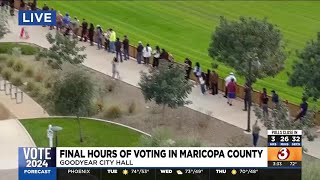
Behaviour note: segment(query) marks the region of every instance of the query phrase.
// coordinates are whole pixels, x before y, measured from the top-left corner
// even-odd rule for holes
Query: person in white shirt
[[[233,72],[231,72],[225,79],[225,96],[223,96],[227,98],[228,92],[228,91],[227,87],[229,83],[230,83],[233,78],[235,83],[238,81],[236,81],[236,77],[235,77]]]
[[[148,65],[150,60],[150,58],[152,54],[152,49],[148,43],[145,48],[144,46],[143,53],[144,61],[145,65]]]

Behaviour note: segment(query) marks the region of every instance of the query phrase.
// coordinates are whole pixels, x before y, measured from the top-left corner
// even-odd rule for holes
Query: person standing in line
[[[247,111],[249,105],[249,101],[250,95],[252,92],[252,88],[249,87],[249,83],[247,81],[244,86],[244,91],[245,95],[244,96],[244,107],[243,111]]]
[[[136,57],[138,65],[139,63],[140,65],[142,60],[143,54],[143,52],[144,46],[143,46],[141,41],[137,42],[139,43],[137,49],[137,57]]]
[[[44,11],[49,11],[49,8],[46,3],[45,3],[42,9]],[[41,27],[45,27],[47,26],[43,26]],[[21,2],[25,3],[22,1],[21,1]],[[21,9],[24,10],[24,9],[25,8]]]
[[[253,142],[253,146],[256,147],[258,143],[259,138],[259,134],[261,130],[261,129],[258,125],[258,121],[256,121],[252,127]]]
[[[84,40],[85,43],[87,40],[87,34],[88,24],[86,20],[84,19],[83,18],[82,27],[81,36],[80,41]]]
[[[104,36],[105,40],[104,44],[105,46],[105,50],[109,52],[111,52],[110,49],[110,35],[111,33],[109,28],[105,33]]]
[[[169,53],[165,51],[167,50],[163,49],[162,50],[162,51],[160,55],[160,59],[163,59],[169,61]]]
[[[118,68],[118,63],[119,65],[118,60],[115,56],[112,62],[112,78],[115,79],[120,79],[120,74]]]
[[[56,15],[56,29],[57,31],[61,31],[61,30],[63,26],[63,16],[60,12],[59,10],[58,13]]]
[[[49,30],[53,30],[54,28],[55,27],[51,25],[50,27],[49,25]],[[30,10],[30,6],[29,7],[28,5],[27,10]],[[53,7],[52,9],[51,7],[51,11],[54,11]],[[57,14],[56,17],[57,19]],[[56,21],[56,23],[57,23],[57,22]]]
[[[199,78],[200,88],[202,96],[203,94],[204,96],[206,91],[205,84],[205,73],[202,72]]]
[[[268,103],[269,99],[268,97],[266,88],[263,88],[263,92],[261,94],[260,100],[262,111],[263,109],[263,115],[264,117],[268,117]]]
[[[97,25],[96,33],[97,41],[98,50],[102,49],[102,45],[103,35],[103,31],[100,25]]]
[[[88,32],[88,36],[90,41],[90,45],[93,46],[94,45],[93,42],[94,30],[94,26],[91,22],[90,24],[89,31]]]
[[[191,71],[192,69],[192,61],[188,58],[186,58],[184,63],[185,67],[186,75],[186,80],[189,80]]]
[[[212,95],[214,95],[218,94],[218,81],[219,77],[217,73],[213,70],[210,74],[209,80],[210,82],[210,86],[212,90]]]
[[[206,90],[207,90],[211,89],[210,82],[211,70],[208,69],[207,72],[207,74],[205,74],[205,80]]]
[[[295,121],[299,119],[302,120],[303,117],[307,114],[308,108],[307,98],[305,97],[302,98],[302,103],[300,105],[300,110],[296,118],[295,117]]]
[[[153,65],[152,63],[153,67],[158,67],[159,66],[159,62],[160,54],[161,53],[160,50],[159,46],[156,46],[156,47],[152,54],[153,54]]]
[[[278,108],[279,106],[279,97],[277,93],[276,94],[275,90],[270,91],[272,92],[272,98],[273,108]]]
[[[110,49],[112,53],[115,53],[115,46],[116,36],[116,32],[112,29],[110,27]]]
[[[62,22],[63,20],[63,26],[64,28],[69,27],[70,23],[70,17],[68,13],[65,13],[67,14],[63,17]]]
[[[146,65],[150,64],[149,63],[152,52],[152,49],[148,43],[145,48],[144,46],[143,52],[144,62],[145,66]]]
[[[223,97],[227,98],[228,94],[228,88],[227,87],[228,85],[231,81],[231,79],[234,79],[235,84],[237,82],[236,77],[235,77],[233,72],[231,72],[225,79],[225,96]]]
[[[74,20],[72,24],[73,24],[73,38],[77,38],[78,36],[80,24],[79,19],[78,21],[77,17],[74,17]]]
[[[232,105],[233,99],[237,98],[236,97],[236,84],[234,79],[232,78],[228,85],[227,84],[228,94],[228,102],[227,102],[231,107]]]
[[[199,62],[196,62],[194,69],[194,74],[196,78],[196,82],[198,85],[199,81],[199,78],[202,74],[202,72]]]
[[[122,57],[122,51],[121,53],[122,44],[119,38],[116,38],[115,46],[116,50],[116,57],[119,61],[119,55],[120,57],[120,61],[123,62]]]
[[[123,43],[123,48],[124,60],[129,60],[129,40],[127,36],[125,34],[124,39],[122,43]]]

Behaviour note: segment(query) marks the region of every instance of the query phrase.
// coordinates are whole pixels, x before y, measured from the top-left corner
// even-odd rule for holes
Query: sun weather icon
[[[128,175],[129,171],[125,169],[126,170],[124,170],[121,172],[125,175]]]
[[[231,172],[232,175],[236,175],[237,173],[237,172],[234,168]]]

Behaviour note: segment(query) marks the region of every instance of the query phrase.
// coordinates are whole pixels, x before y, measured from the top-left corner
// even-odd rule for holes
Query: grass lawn
[[[122,38],[124,34],[128,35],[131,44],[136,44],[140,39],[144,44],[149,43],[153,46],[158,45],[173,53],[177,61],[182,62],[185,57],[190,57],[194,63],[199,60],[204,70],[211,67],[212,60],[208,55],[207,50],[211,34],[215,27],[219,22],[219,17],[222,16],[233,19],[237,19],[241,16],[247,16],[256,17],[261,19],[267,17],[269,21],[279,26],[283,33],[288,49],[292,52],[286,63],[286,69],[277,76],[273,78],[267,78],[256,83],[254,88],[259,91],[265,86],[269,92],[273,89],[278,91],[281,98],[297,104],[301,102],[302,88],[292,88],[287,85],[287,72],[290,72],[291,66],[295,58],[294,50],[303,48],[307,41],[316,37],[317,32],[320,31],[320,12],[319,10],[320,2],[300,1],[256,1],[258,2],[250,1],[245,2],[235,1],[146,1],[96,1],[92,2],[88,1],[41,1],[47,3],[50,7],[59,10],[63,13],[68,12],[72,17],[76,16],[81,20],[85,18],[96,25],[99,24],[105,29],[112,27],[117,32],[117,36]],[[232,69],[223,65],[220,63],[218,71],[221,77],[225,77]],[[243,84],[243,78],[241,78],[239,83]]]
[[[9,54],[11,53],[13,48],[16,47],[20,48],[21,50],[21,54],[26,55],[35,55],[39,50],[39,48],[28,44],[19,43],[7,42],[0,42],[0,54]]]
[[[76,120],[71,118],[51,118],[45,119],[34,119],[22,120],[20,121],[25,127],[28,131],[38,147],[48,147],[47,131],[48,125],[50,124],[63,127],[63,129],[58,135],[58,145],[62,147],[132,147],[137,146],[141,136],[141,133],[132,130],[124,127],[108,123],[97,121],[85,119],[81,119],[81,123],[83,130],[84,138],[84,142],[82,143],[79,142],[79,135],[78,126]]]

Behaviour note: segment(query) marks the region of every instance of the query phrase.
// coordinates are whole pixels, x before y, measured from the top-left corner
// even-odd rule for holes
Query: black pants
[[[229,96],[228,95],[228,89],[229,88],[225,87],[225,97]]]
[[[87,34],[86,30],[82,30],[81,35],[81,40],[80,38],[81,42],[83,38],[85,43],[87,41],[87,39],[86,32]]]
[[[214,95],[218,94],[218,84],[216,83],[212,83],[211,86],[213,96]]]
[[[147,66],[149,63],[150,57],[144,57],[144,62]]]
[[[153,67],[158,67],[159,63],[159,58],[153,58]]]
[[[191,69],[187,69],[186,72],[186,80],[190,79],[190,77]]]
[[[105,39],[105,44],[104,42],[105,48],[105,50],[109,50],[110,48],[110,44],[109,46],[110,42],[108,39]]]

